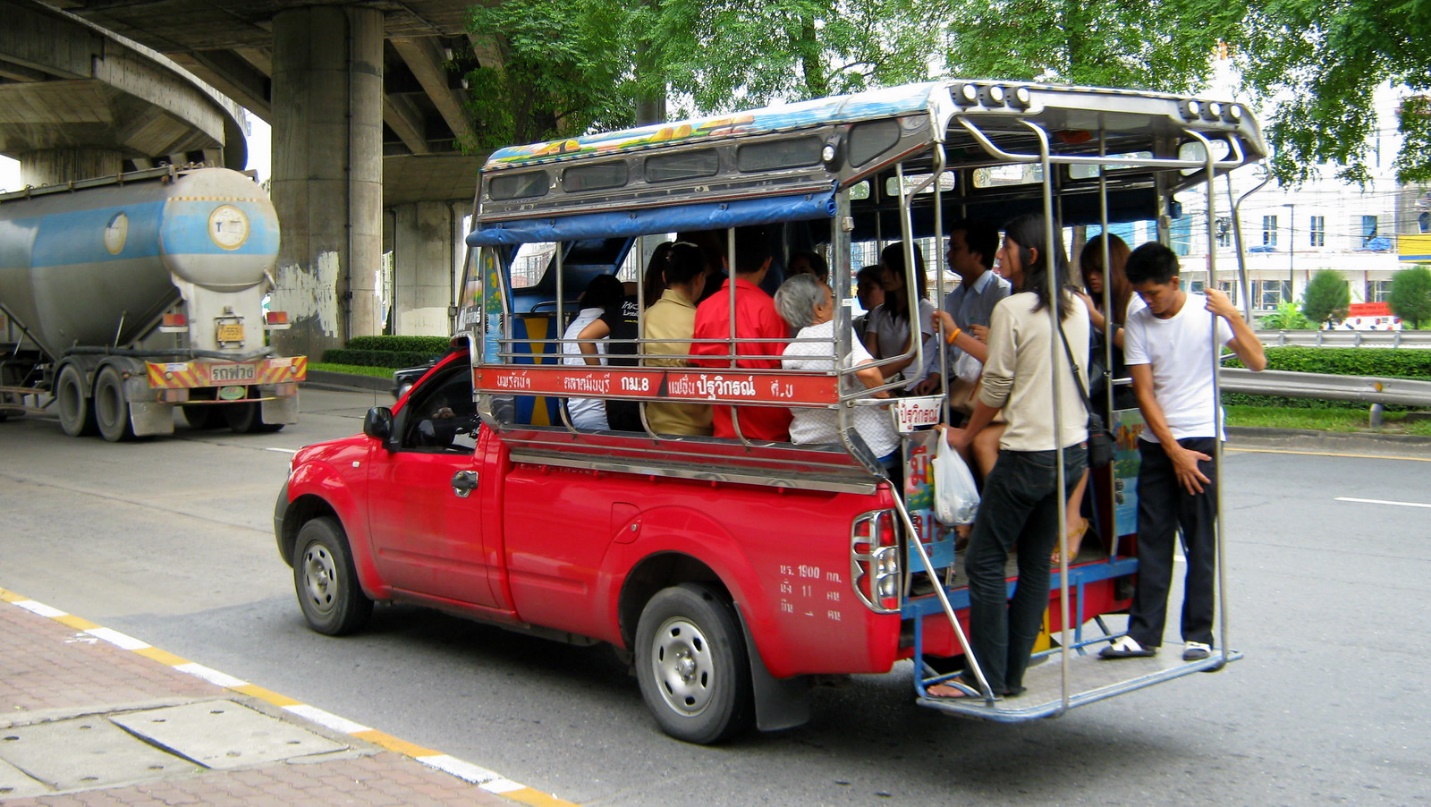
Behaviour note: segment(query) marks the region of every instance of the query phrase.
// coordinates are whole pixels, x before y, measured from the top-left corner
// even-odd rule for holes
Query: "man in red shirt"
[[[735,298],[735,339],[767,338],[784,341],[788,338],[787,325],[777,312],[771,297],[759,287],[771,264],[769,237],[764,227],[746,227],[737,230],[734,280]],[[699,343],[703,339],[731,339],[731,281],[727,280],[719,290],[700,303],[696,314],[692,355],[700,357],[692,360],[692,365],[709,368],[780,369],[785,341],[735,344],[733,357],[731,344]],[[761,441],[788,441],[792,415],[787,407],[740,406],[738,417],[740,432],[747,439]],[[713,411],[713,437],[736,438],[731,406],[714,406]]]

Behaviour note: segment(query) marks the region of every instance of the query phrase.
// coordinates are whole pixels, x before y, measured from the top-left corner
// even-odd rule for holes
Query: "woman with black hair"
[[[918,304],[916,318],[910,319],[905,250],[903,242],[888,244],[880,253],[880,264],[883,268],[881,282],[884,292],[884,303],[869,313],[866,322],[865,347],[871,355],[881,360],[899,356],[912,350],[914,334],[923,342],[933,334],[932,318],[936,309],[928,300],[926,271],[921,251],[916,244],[912,249]],[[915,364],[913,354],[882,366],[880,370],[887,381],[904,372],[906,387],[911,389],[923,379],[923,367]]]
[[[1069,490],[1086,469],[1087,412],[1075,382],[1075,372],[1060,344],[1065,334],[1083,385],[1090,329],[1087,310],[1068,288],[1067,263],[1060,240],[1048,243],[1045,221],[1041,216],[1023,216],[1008,224],[999,259],[1016,291],[994,307],[980,394],[967,428],[946,430],[948,443],[963,453],[974,436],[1001,410],[1008,424],[1001,438],[999,459],[987,479],[968,547],[966,564],[971,600],[970,627],[972,650],[995,696],[1012,696],[1023,692],[1022,680],[1048,604],[1051,552],[1057,541],[1058,510],[1067,503],[1057,489],[1057,450],[1062,447],[1064,479]],[[978,685],[967,673],[960,687],[941,685],[929,688],[932,697],[967,697]],[[1007,598],[1005,568],[1009,553],[1017,549],[1018,582],[1012,601]],[[1061,428],[1056,431],[1049,410],[1055,383],[1058,387]],[[1056,309],[1061,328],[1052,328],[1049,308]]]

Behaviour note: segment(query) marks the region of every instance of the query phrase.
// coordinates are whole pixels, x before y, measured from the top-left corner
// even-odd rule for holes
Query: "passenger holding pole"
[[[1223,292],[1209,288],[1203,297],[1180,289],[1178,257],[1166,246],[1150,242],[1133,251],[1125,267],[1129,282],[1148,307],[1131,315],[1126,327],[1125,357],[1147,429],[1141,434],[1137,527],[1138,580],[1130,613],[1128,634],[1099,653],[1105,659],[1153,656],[1162,643],[1172,573],[1175,535],[1181,532],[1187,565],[1181,623],[1185,662],[1207,659],[1212,653],[1216,556],[1216,441],[1221,438],[1221,407],[1215,399],[1213,331],[1216,327],[1216,344],[1229,346],[1247,368],[1258,372],[1267,366],[1261,342]]]
[[[1024,675],[1049,602],[1050,554],[1058,538],[1058,511],[1066,504],[1058,485],[1058,449],[1062,448],[1064,479],[1069,487],[1086,469],[1087,412],[1075,384],[1074,369],[1057,345],[1062,336],[1051,325],[1049,308],[1054,306],[1081,377],[1087,356],[1089,320],[1086,309],[1067,288],[1067,263],[1061,242],[1055,239],[1048,250],[1045,218],[1027,214],[1009,223],[999,259],[1017,292],[996,305],[991,321],[988,354],[978,400],[966,429],[948,429],[944,435],[952,447],[965,452],[973,438],[1001,409],[1008,423],[1000,442],[1000,458],[985,481],[981,503],[968,546],[966,569],[969,578],[971,647],[994,696],[1021,694]],[[1018,580],[1012,601],[1007,596],[1005,569],[1010,551],[1017,550]],[[941,684],[927,690],[932,697],[969,697],[969,691]],[[1056,431],[1049,411],[1057,383],[1060,428]],[[962,683],[977,692],[979,683],[966,675]]]

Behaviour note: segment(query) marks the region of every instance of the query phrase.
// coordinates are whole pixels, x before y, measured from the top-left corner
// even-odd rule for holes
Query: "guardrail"
[[[1331,375],[1282,371],[1253,372],[1242,368],[1223,368],[1220,378],[1221,391],[1226,392],[1328,400],[1340,400],[1416,406],[1431,406],[1431,382],[1401,379]]]
[[[1255,332],[1265,346],[1271,347],[1294,346],[1318,347],[1414,348],[1431,349],[1431,331],[1361,331],[1339,330],[1259,330]]]

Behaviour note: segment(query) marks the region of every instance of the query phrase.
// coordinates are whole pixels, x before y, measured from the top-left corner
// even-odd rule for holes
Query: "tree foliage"
[[[476,54],[480,66],[468,73],[469,106],[478,125],[478,149],[578,135],[590,131],[609,130],[633,125],[640,88],[634,70],[637,24],[646,7],[595,0],[508,0],[491,6],[474,6],[470,11],[470,29],[484,45]]]
[[[1240,33],[1228,35],[1238,42],[1244,82],[1261,100],[1279,103],[1266,132],[1274,148],[1273,171],[1284,183],[1297,184],[1309,178],[1319,162],[1335,164],[1341,177],[1364,185],[1369,179],[1374,137],[1379,124],[1374,103],[1375,90],[1390,83],[1421,92],[1431,89],[1431,26],[1423,0],[1385,3],[1372,0],[1268,0],[1250,4]],[[1426,119],[1427,105],[1424,99],[1414,99],[1399,112],[1406,140],[1395,162],[1401,182],[1431,181],[1431,128]]]
[[[949,0],[945,31],[948,44],[946,63],[952,73],[970,77],[1022,79],[1179,92],[1195,91],[1205,85],[1211,70],[1211,55],[1225,31],[1234,28],[1243,15],[1241,5],[1213,0],[1150,0],[1130,3],[1125,0],[1038,2],[1034,0]]]
[[[1388,302],[1392,312],[1406,322],[1410,322],[1414,329],[1419,329],[1422,322],[1431,322],[1431,269],[1422,264],[1414,267],[1400,270],[1393,278]]]
[[[939,47],[938,24],[943,5],[926,0],[662,0],[652,37],[673,93],[689,97],[695,112],[714,112],[766,104],[774,100],[801,100],[929,79],[929,58]]]
[[[1340,321],[1346,317],[1350,303],[1350,289],[1346,280],[1339,272],[1332,270],[1321,270],[1314,273],[1303,294],[1302,314],[1312,323],[1323,323],[1334,319]]]
[[[1270,330],[1310,330],[1315,329],[1316,325],[1308,319],[1296,305],[1289,301],[1279,303],[1275,312],[1262,318],[1260,322],[1260,328]]]

